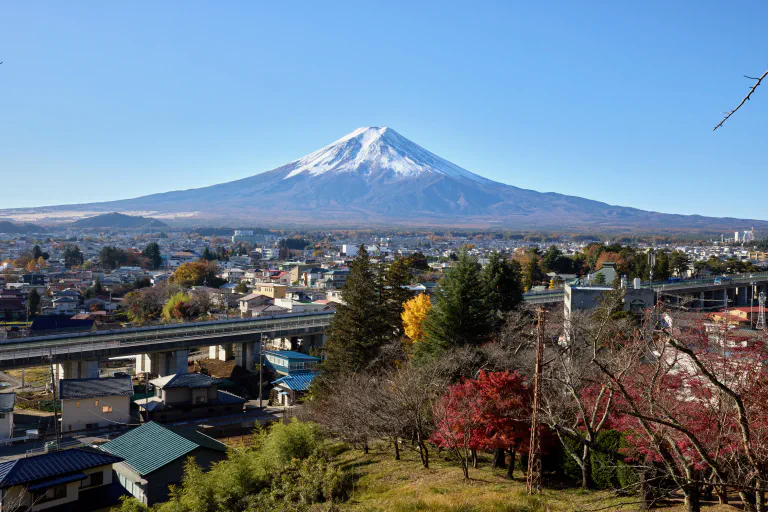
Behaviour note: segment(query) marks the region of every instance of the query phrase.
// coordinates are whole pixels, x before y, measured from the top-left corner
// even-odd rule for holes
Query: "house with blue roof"
[[[285,406],[294,406],[302,396],[307,393],[317,373],[318,372],[304,372],[291,375],[287,375],[272,382],[273,386],[271,397],[272,402]]]
[[[269,350],[264,352],[265,365],[272,370],[281,375],[293,375],[301,373],[315,372],[317,367],[320,362],[320,358],[295,351],[281,350]]]
[[[115,505],[125,493],[120,486],[113,481],[113,465],[122,462],[124,458],[97,449],[82,447],[0,462],[0,510],[26,510],[34,512],[39,510],[88,512]]]

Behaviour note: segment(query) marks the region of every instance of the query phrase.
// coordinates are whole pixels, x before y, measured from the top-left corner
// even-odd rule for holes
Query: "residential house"
[[[123,460],[113,466],[119,482],[127,492],[146,505],[150,505],[169,500],[169,485],[177,485],[181,483],[187,459],[191,457],[206,472],[213,464],[226,458],[226,445],[195,430],[161,425],[155,422],[148,422],[101,446],[102,450]]]
[[[309,264],[305,264],[299,263],[292,267],[289,271],[289,278],[291,284],[298,283],[302,278],[302,276],[306,270],[310,269],[315,267],[315,265]]]
[[[322,311],[326,308],[326,304],[323,304],[311,302],[302,302],[286,298],[282,299],[274,299],[274,305],[286,309],[291,313],[296,313]]]
[[[319,287],[319,283],[323,282],[323,277],[327,270],[322,268],[317,267],[313,267],[304,271],[301,280],[303,285],[307,287]]]
[[[71,297],[57,297],[52,300],[50,308],[44,308],[42,313],[50,315],[69,315],[73,314],[78,310],[79,304],[79,300]]]
[[[111,377],[104,378],[61,379],[59,386],[60,399],[62,404],[61,417],[61,432],[67,432],[102,427],[121,426],[131,423],[130,406],[130,398],[134,393],[131,377]]]
[[[82,448],[70,449],[10,460],[0,463],[0,511],[24,510],[33,512],[45,510],[88,512],[117,504],[121,492],[113,484],[113,465],[122,462],[123,458],[94,448]]]
[[[227,280],[230,283],[239,283],[241,279],[245,277],[246,271],[238,268],[233,268],[228,270],[227,270],[222,273],[222,278]]]
[[[261,306],[269,302],[270,298],[265,295],[257,294],[250,294],[240,298],[238,302],[241,313],[243,317],[248,317],[252,315],[253,311],[257,306]]]
[[[31,285],[37,287],[45,287],[47,284],[47,275],[39,273],[29,273],[23,275],[23,280],[24,284]]]
[[[325,288],[340,289],[345,285],[350,271],[346,269],[333,269],[323,273],[321,286]]]
[[[0,444],[13,438],[13,433],[14,425],[13,418],[16,394],[12,392],[0,394]]]
[[[177,251],[179,252],[174,252],[167,258],[168,265],[171,269],[175,269],[184,264],[185,263],[190,263],[198,260],[199,256],[191,252],[187,251]]]
[[[315,372],[320,361],[319,357],[312,356],[295,351],[283,350],[278,351],[272,350],[268,350],[264,352],[265,365],[277,373],[283,375],[294,375]]]
[[[141,412],[145,421],[176,421],[187,418],[213,416],[223,414],[231,414],[243,411],[246,400],[231,393],[218,389],[218,381],[207,375],[196,373],[175,374],[153,380],[149,382],[155,389],[156,395],[152,397],[135,401]]]
[[[316,375],[316,371],[284,376],[272,382],[273,386],[270,397],[273,402],[285,406],[292,406],[296,404],[299,399],[307,393],[312,382]]]
[[[291,312],[286,308],[272,304],[262,304],[264,305],[253,307],[255,308],[250,309],[251,315],[252,317],[271,316],[275,316],[288,314]]]
[[[258,283],[253,286],[253,294],[259,294],[264,295],[273,299],[278,298],[285,298],[286,296],[288,286],[284,285],[268,283]]]
[[[16,321],[25,318],[26,314],[26,309],[21,299],[13,298],[0,298],[0,320],[5,321]]]

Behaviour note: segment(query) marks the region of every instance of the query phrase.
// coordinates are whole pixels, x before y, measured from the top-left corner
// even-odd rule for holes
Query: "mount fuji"
[[[178,224],[193,224],[342,227],[423,226],[564,230],[663,231],[717,231],[748,228],[767,229],[768,222],[760,221],[656,213],[555,193],[541,193],[489,180],[460,167],[432,153],[387,127],[368,127],[358,129],[315,152],[273,170],[235,181],[202,188],[147,195],[139,198],[97,203],[27,209],[0,210],[0,216],[42,222],[60,221],[108,212],[148,215]]]

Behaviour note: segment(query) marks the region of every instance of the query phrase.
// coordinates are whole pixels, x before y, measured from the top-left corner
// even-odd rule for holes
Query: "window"
[[[83,485],[81,487],[85,488],[88,487],[93,487],[103,485],[104,481],[104,477],[103,472],[99,471],[100,472],[93,473],[89,475],[89,480],[83,481]]]
[[[67,493],[66,485],[61,485],[38,493],[34,493],[33,498],[34,503],[37,504],[55,500],[66,499]]]
[[[102,406],[102,413],[111,413],[112,411],[112,406],[111,406],[106,405]]]
[[[96,400],[94,402],[94,407],[98,407],[99,406],[99,402],[100,401]]]
[[[0,413],[0,419],[4,419],[5,417],[5,413]]]
[[[80,406],[80,401],[76,401],[76,407],[79,408]]]
[[[195,403],[199,404],[204,403],[205,403],[206,399],[206,397],[204,396],[197,396],[195,399]]]

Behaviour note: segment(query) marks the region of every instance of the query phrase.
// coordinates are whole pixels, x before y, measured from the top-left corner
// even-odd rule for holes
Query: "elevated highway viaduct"
[[[76,378],[99,377],[99,362],[114,357],[135,355],[137,359],[137,371],[145,371],[162,376],[186,372],[190,350],[200,348],[208,348],[214,357],[233,356],[238,364],[248,369],[253,369],[263,342],[269,339],[283,338],[290,340],[292,346],[299,343],[304,347],[321,346],[324,340],[324,334],[333,316],[334,312],[318,312],[243,319],[177,324],[85,333],[76,333],[3,340],[0,344],[0,370],[38,366],[42,364],[58,364],[60,378]]]

